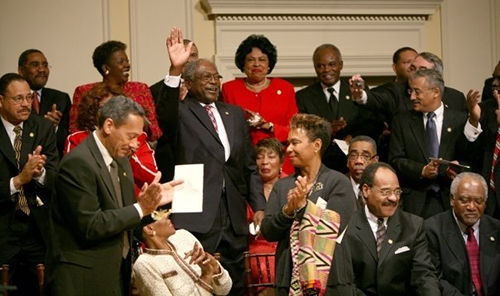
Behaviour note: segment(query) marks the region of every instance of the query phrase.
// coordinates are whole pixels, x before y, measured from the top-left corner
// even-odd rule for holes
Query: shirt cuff
[[[466,138],[469,142],[474,142],[482,132],[481,125],[479,122],[477,128],[475,127],[467,120],[465,125],[464,128],[464,134]]]
[[[368,99],[366,91],[363,90],[361,100],[359,102],[360,104],[365,105],[367,103],[367,99]]]
[[[164,80],[165,85],[172,88],[176,88],[180,86],[181,76],[174,76],[166,75],[165,79]]]
[[[13,176],[10,180],[10,195],[13,195],[19,192],[19,190],[15,188],[14,183],[14,178]]]
[[[139,204],[138,203],[134,203],[133,205],[136,209],[141,219],[144,217],[143,211],[142,210]]]
[[[40,184],[42,185],[46,185],[45,184],[46,171],[45,168],[42,168],[42,172],[40,176],[33,178],[35,180]]]

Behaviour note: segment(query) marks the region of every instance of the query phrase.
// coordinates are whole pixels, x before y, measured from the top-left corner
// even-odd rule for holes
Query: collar
[[[97,135],[96,131],[93,131],[92,134],[96,142],[98,148],[102,156],[105,163],[109,170],[110,165],[113,161],[113,159],[106,148]]]
[[[2,117],[4,116],[0,116],[0,118],[5,128],[8,133],[14,133],[13,130],[16,125],[14,125]],[[25,122],[22,122],[18,125],[22,128],[21,129],[23,128],[23,123]]]
[[[367,219],[373,223],[377,224],[378,218],[370,212],[367,205],[365,205],[365,212]],[[388,217],[384,217],[384,225],[387,226],[387,223]]]
[[[442,102],[441,102],[440,106],[435,110],[433,111],[436,117],[436,120],[443,117],[444,110],[444,106]],[[427,114],[431,112],[427,112],[423,113],[425,118],[426,116],[427,118]]]
[[[359,186],[358,182],[357,184],[356,181],[351,177],[353,176],[349,176],[349,178],[351,182],[353,188],[357,188],[358,190],[359,191],[355,191],[356,195],[357,196],[360,189]]]
[[[322,83],[320,81],[321,87],[322,85],[323,92],[328,92],[327,89],[328,88],[332,87],[335,91],[335,94],[338,98],[340,91],[340,82],[341,84],[340,78],[334,85],[330,86],[326,86]]]
[[[207,104],[200,102],[199,103],[200,105],[205,108],[206,105],[211,106],[216,109],[216,107],[215,102],[209,103],[211,104]]]
[[[458,219],[453,209],[451,210],[455,221],[460,230],[462,234],[465,234],[466,232],[467,226],[458,220]],[[480,222],[481,219],[480,219],[473,225],[472,226],[473,232],[475,233],[478,231]]]

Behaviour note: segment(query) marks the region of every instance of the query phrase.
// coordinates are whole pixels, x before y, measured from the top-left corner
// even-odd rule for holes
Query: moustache
[[[398,202],[388,201],[384,201],[383,203],[382,201],[382,206],[391,206],[396,207],[398,204]]]

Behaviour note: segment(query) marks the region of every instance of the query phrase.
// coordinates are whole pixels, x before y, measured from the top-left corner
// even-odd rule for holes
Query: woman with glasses
[[[355,198],[349,181],[346,176],[323,165],[321,161],[321,157],[330,140],[331,126],[327,121],[317,115],[297,114],[292,118],[288,139],[289,145],[286,150],[292,164],[299,170],[296,174],[280,180],[275,184],[268,201],[261,229],[263,235],[267,240],[279,242],[276,253],[276,291],[278,295],[305,295],[306,291],[312,293],[324,293],[335,249],[335,258],[332,269],[336,269],[338,264],[342,265],[343,259],[348,260],[342,251],[337,253],[336,239],[347,224],[355,208]],[[351,280],[348,274],[343,274],[343,270],[336,270],[337,282],[348,285]],[[319,262],[314,259],[308,260],[300,260],[308,257],[308,253],[320,254],[320,258],[329,258],[325,261]]]
[[[285,144],[288,134],[290,118],[298,112],[296,105],[294,88],[290,83],[282,79],[269,77],[277,61],[277,53],[276,48],[264,35],[249,35],[239,46],[236,52],[235,61],[236,65],[241,72],[245,74],[246,78],[238,78],[223,84],[222,89],[222,99],[226,102],[238,105],[246,111],[253,144],[264,138],[275,137]],[[293,172],[293,168],[287,160],[284,166],[284,171],[289,174]]]
[[[118,41],[107,41],[98,46],[94,51],[92,57],[94,66],[103,77],[102,83],[104,83],[114,96],[121,94],[131,98],[143,107],[146,114],[148,125],[147,129],[148,141],[156,141],[161,135],[161,131],[158,125],[155,105],[150,91],[147,85],[143,83],[129,81],[130,65],[126,52],[126,45]],[[94,87],[97,83],[92,83],[79,86],[75,89],[72,106],[70,112],[70,133],[76,132],[76,119],[78,115],[77,111],[78,105],[83,95],[88,91]]]

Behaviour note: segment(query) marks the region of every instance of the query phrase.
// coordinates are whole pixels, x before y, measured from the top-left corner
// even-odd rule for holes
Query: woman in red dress
[[[238,46],[235,58],[236,66],[247,76],[243,78],[238,78],[223,84],[222,89],[222,99],[226,102],[238,105],[247,112],[252,140],[254,146],[259,140],[271,137],[277,138],[281,143],[285,144],[287,140],[290,120],[298,111],[296,104],[294,87],[284,79],[267,77],[272,71],[277,61],[277,54],[275,46],[263,35],[251,35]],[[289,174],[293,172],[293,167],[286,161],[284,167],[284,171]]]
[[[77,131],[67,136],[65,143],[64,154],[66,154],[78,145],[89,135],[96,129],[97,123],[97,114],[99,109],[106,101],[112,97],[111,92],[104,83],[97,83],[93,88],[86,92],[80,101],[77,107],[77,117],[75,121]],[[135,189],[136,197],[145,182],[151,183],[158,171],[154,157],[154,152],[147,142],[147,136],[144,131],[138,138],[139,146],[129,158],[134,177]]]
[[[267,201],[268,200],[273,187],[280,177],[285,177],[285,174],[281,172],[284,159],[283,145],[275,138],[267,138],[258,142],[256,146],[256,162],[259,174],[263,184],[264,195]],[[250,254],[261,253],[275,253],[277,245],[277,242],[269,242],[257,233],[257,235],[250,235],[249,240],[249,250]],[[264,261],[258,267],[256,262],[252,260],[251,263],[253,282],[258,282],[259,280],[257,270],[260,269],[260,271],[266,278],[267,269]],[[271,258],[269,262],[270,264],[271,278],[274,283],[275,277],[274,258]],[[253,219],[253,211],[249,205],[247,205],[247,219],[248,223],[252,223]]]
[[[126,51],[126,45],[118,41],[107,41],[98,46],[94,51],[92,58],[95,67],[103,77],[103,82],[111,92],[112,96],[122,94],[136,101],[145,111],[148,123],[147,137],[149,141],[156,141],[161,135],[161,131],[158,125],[155,106],[149,87],[144,83],[128,81],[130,66]],[[70,112],[70,125],[69,127],[70,133],[77,131],[76,123],[77,115],[77,107],[83,95],[97,84],[97,82],[79,86],[75,89],[72,106]]]

